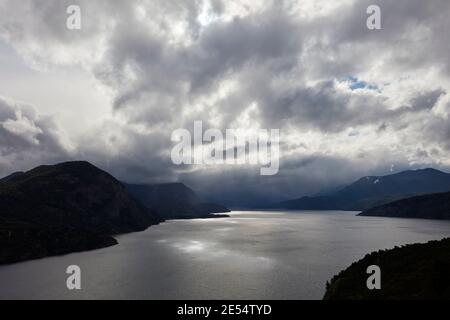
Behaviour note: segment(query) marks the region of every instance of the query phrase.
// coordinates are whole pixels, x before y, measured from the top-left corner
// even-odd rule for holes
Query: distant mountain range
[[[0,264],[72,252],[93,249],[113,245],[117,243],[112,236],[116,234],[144,230],[167,219],[178,219],[222,217],[214,213],[230,212],[227,208],[217,204],[207,203],[200,199],[194,191],[181,183],[173,183],[153,185],[142,185],[122,183],[106,172],[87,162],[79,161],[38,167],[26,172],[16,172],[0,180]],[[386,176],[374,177],[365,177],[346,187],[333,193],[316,197],[306,197],[280,203],[273,207],[289,209],[324,210],[365,210],[360,215],[366,215],[446,219],[450,218],[450,174],[433,169],[413,170]]]
[[[192,190],[181,184],[172,184],[149,186],[124,185],[108,173],[87,162],[79,161],[38,167],[26,172],[16,172],[0,180],[0,264],[78,251],[94,249],[117,244],[112,235],[143,230],[168,218],[214,217],[210,213],[227,211],[228,209],[218,205],[202,203]]]
[[[431,194],[417,196],[396,201],[380,206],[369,209],[360,213],[359,216],[372,216],[391,217],[414,218],[437,219],[450,219],[450,192]]]
[[[450,191],[450,174],[434,169],[423,169],[419,170],[412,170],[384,176],[370,176],[364,177],[353,183],[339,190],[330,194],[316,197],[304,197],[275,204],[270,207],[274,208],[279,208],[291,210],[347,210],[362,211],[394,201],[418,195],[433,193],[440,193]]]
[[[224,206],[212,203],[206,203],[201,200],[193,190],[181,183],[169,183],[165,184],[148,185],[130,184],[124,184],[131,195],[140,201],[148,208],[155,211],[157,214],[166,219],[210,218],[213,217],[218,217],[217,213],[221,213],[230,212],[230,210]]]

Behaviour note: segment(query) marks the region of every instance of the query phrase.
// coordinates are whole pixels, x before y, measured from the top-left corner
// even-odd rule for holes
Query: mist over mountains
[[[383,176],[368,176],[361,178],[353,183],[335,192],[319,196],[307,196],[275,204],[269,207],[276,208],[299,210],[348,210],[361,211],[385,204],[389,202],[421,194],[436,193],[450,191],[450,174],[434,169],[428,168],[426,169],[404,171],[399,173]]]
[[[388,173],[392,165],[396,171],[432,167],[450,171],[450,107],[450,65],[448,57],[449,1],[426,0],[377,1],[386,13],[382,31],[366,29],[366,8],[374,3],[369,0],[350,0],[342,2],[317,0],[287,1],[200,1],[130,0],[125,2],[79,0],[85,25],[79,32],[66,29],[66,1],[48,0],[41,11],[33,0],[3,0],[0,9],[0,60],[2,67],[0,77],[0,175],[69,159],[86,159],[111,173],[122,182],[147,183],[179,181],[203,191],[210,199],[225,200],[225,205],[252,207],[264,201],[275,202],[313,194],[368,174]],[[221,166],[213,169],[199,165],[179,169],[168,156],[172,147],[171,133],[179,128],[192,130],[194,121],[202,121],[207,129],[225,130],[230,128],[281,129],[280,170],[276,177],[260,179],[258,168]]]
[[[12,262],[58,254],[93,249],[113,245],[117,243],[113,236],[120,233],[142,231],[152,225],[171,219],[186,219],[224,217],[229,209],[219,204],[207,202],[191,189],[182,183],[168,183],[151,185],[122,183],[108,173],[85,161],[76,161],[37,167],[26,172],[15,172],[0,180],[0,263]],[[315,197],[305,197],[275,204],[269,207],[296,210],[366,210],[360,215],[412,217],[439,219],[448,219],[450,215],[449,208],[450,174],[429,168],[420,170],[407,171],[385,176],[367,176],[335,192]]]
[[[182,183],[166,183],[164,184],[149,185],[137,184],[125,184],[126,188],[132,196],[139,200],[148,208],[153,210],[166,219],[179,219],[215,217],[210,214],[229,212],[229,209],[219,204],[205,202],[191,189]]]

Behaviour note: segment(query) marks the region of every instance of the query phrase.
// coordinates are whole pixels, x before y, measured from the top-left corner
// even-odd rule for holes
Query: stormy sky
[[[450,171],[450,0],[297,0],[234,0],[131,0],[124,1],[84,0],[0,0],[0,175],[67,160],[88,160],[127,182],[151,183],[181,181],[192,187],[206,197],[232,206],[243,206],[262,201],[276,201],[319,192],[351,182],[361,176],[387,174],[403,170],[430,167]],[[249,128],[280,129],[280,172],[273,176],[260,176],[260,166],[175,166],[170,159],[172,131],[178,128],[192,129],[195,120],[202,120],[206,128]],[[382,30],[370,30],[366,27],[367,7],[373,4],[381,8]],[[80,30],[68,30],[66,8],[77,4],[81,9],[82,26]]]

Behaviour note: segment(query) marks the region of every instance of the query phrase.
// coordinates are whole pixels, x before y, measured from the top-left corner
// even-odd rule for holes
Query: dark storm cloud
[[[347,184],[355,181],[364,175],[375,175],[383,171],[388,172],[392,163],[385,163],[369,170],[361,164],[365,159],[351,162],[345,158],[333,156],[327,156],[318,154],[309,156],[298,155],[284,159],[277,175],[266,177],[260,176],[258,168],[245,168],[235,169],[226,167],[219,171],[204,171],[194,175],[188,174],[179,176],[182,181],[195,188],[208,200],[225,203],[231,206],[242,207],[251,207],[255,205],[262,205],[309,195],[313,195],[341,188]],[[403,166],[399,164],[399,170]]]
[[[450,44],[445,39],[446,30],[450,30],[450,21],[448,17],[450,10],[450,3],[445,0],[422,1],[418,0],[401,0],[397,1],[383,0],[378,1],[364,0],[358,0],[347,6],[338,7],[333,15],[314,20],[307,27],[310,33],[326,40],[316,42],[316,51],[322,65],[317,67],[316,71],[322,74],[332,74],[341,77],[367,70],[375,63],[380,63],[405,72],[426,67],[437,67],[446,69],[447,74],[450,67],[450,62],[448,55]],[[365,28],[367,16],[366,11],[369,5],[379,5],[381,12],[382,30],[373,31]]]
[[[207,4],[202,1],[81,1],[47,1],[41,5],[33,1],[4,1],[0,7],[9,12],[0,23],[0,34],[29,61],[38,65],[82,66],[112,92],[111,118],[86,131],[85,135],[76,141],[76,149],[72,156],[91,160],[124,180],[145,182],[182,180],[199,189],[208,190],[208,196],[226,198],[234,204],[288,197],[318,192],[322,187],[350,182],[360,175],[387,173],[394,163],[398,169],[424,165],[448,166],[449,117],[450,67],[448,39],[450,2],[442,0],[424,1],[420,0],[376,1],[382,11],[382,30],[371,31],[366,28],[366,8],[373,4],[370,0],[350,1],[340,4],[322,1],[316,6],[326,8],[323,14],[314,11],[313,1],[270,1],[249,3],[212,1],[204,22],[199,17]],[[274,177],[260,177],[258,168],[178,168],[170,162],[171,131],[182,126],[191,130],[193,120],[203,120],[206,127],[228,128],[243,120],[248,109],[250,123],[265,128],[280,128],[283,135],[280,173]],[[0,113],[1,121],[10,120],[8,133],[2,126],[3,153],[9,160],[38,149],[36,141],[50,154],[60,155],[65,153],[51,125],[38,117],[24,114],[22,129],[13,134],[16,112],[6,109]],[[79,4],[83,11],[83,29],[77,34],[63,28],[67,4]],[[370,88],[353,88],[346,80],[350,77],[371,84]],[[302,16],[295,10],[311,4],[311,12]],[[239,10],[231,7],[242,5]]]
[[[90,132],[81,139],[81,146],[76,153],[78,157],[84,159],[89,159],[98,165],[124,180],[143,183],[148,182],[154,183],[172,181],[176,179],[173,172],[174,167],[170,158],[170,152],[165,152],[171,148],[171,142],[159,132],[150,133],[148,132],[139,132],[119,125],[116,122],[106,123]],[[95,135],[95,139],[91,138]]]
[[[135,25],[131,35],[125,27],[117,30],[111,40],[109,49],[106,53],[100,66],[96,69],[98,77],[108,84],[112,85],[118,92],[113,107],[129,117],[131,121],[144,122],[154,125],[173,121],[174,114],[186,108],[187,102],[193,102],[218,90],[220,84],[224,79],[236,77],[239,81],[243,70],[257,69],[269,65],[266,71],[275,74],[292,70],[296,64],[296,55],[301,48],[301,38],[296,25],[285,13],[278,11],[268,11],[260,15],[243,18],[235,18],[230,21],[211,25],[198,36],[193,44],[186,46],[173,46],[168,44],[166,39],[156,35],[151,35],[140,25]],[[247,97],[238,93],[233,105],[226,105],[220,110],[224,117],[230,114],[234,118],[241,110]],[[132,80],[128,80],[130,72]],[[269,78],[269,73],[263,75]]]

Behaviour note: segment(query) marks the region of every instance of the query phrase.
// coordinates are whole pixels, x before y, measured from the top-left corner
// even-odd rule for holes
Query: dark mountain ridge
[[[111,236],[116,234],[143,230],[162,221],[158,215],[144,206],[129,195],[125,187],[111,175],[87,162],[79,161],[50,165],[40,166],[29,171],[15,173],[0,180],[0,264],[45,256],[92,249],[112,245],[118,243]]]
[[[297,199],[285,201],[272,206],[278,208],[301,210],[349,210],[360,211],[385,204],[393,201],[421,194],[446,192],[450,190],[450,174],[434,169],[429,168],[425,169],[404,171],[399,173],[383,176],[370,176],[364,177],[347,186],[336,192],[325,195],[314,197],[304,197]]]
[[[363,216],[397,217],[408,218],[435,219],[444,220],[450,220],[450,192],[440,193],[417,196],[396,201],[380,206],[375,207],[362,212],[358,215]]]
[[[218,204],[203,202],[194,191],[182,183],[167,183],[165,184],[146,185],[140,184],[125,184],[126,187],[130,194],[140,201],[148,208],[155,211],[162,217],[166,219],[177,219],[200,218],[222,217],[226,215],[215,215],[215,213],[225,213],[231,211],[227,208]]]
[[[444,239],[440,241],[433,241],[423,244],[412,244],[388,250],[382,250],[368,254],[364,258],[353,264],[332,278],[326,287],[325,300],[397,300],[402,299],[413,300],[436,299],[450,299],[450,254],[450,239]],[[365,272],[370,265],[376,265],[380,267],[382,273],[381,278],[381,290],[368,290],[366,282],[369,275]]]

